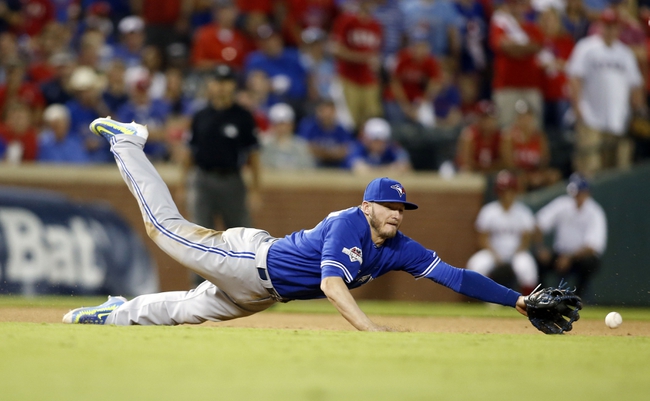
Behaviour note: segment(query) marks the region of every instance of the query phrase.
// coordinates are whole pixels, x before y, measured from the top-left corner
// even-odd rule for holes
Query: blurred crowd
[[[388,175],[418,169],[399,133],[414,126],[420,135],[454,131],[453,170],[491,172],[506,168],[517,171],[522,188],[533,189],[554,183],[575,170],[588,175],[605,168],[625,167],[650,155],[650,139],[643,129],[633,130],[647,119],[650,2],[615,0],[153,0],[1,0],[0,9],[0,159],[13,164],[29,161],[56,163],[103,163],[113,160],[106,142],[92,135],[87,127],[94,118],[110,115],[117,120],[147,124],[150,135],[145,151],[152,161],[178,163],[191,135],[192,118],[209,104],[205,80],[223,63],[234,71],[237,83],[236,102],[253,114],[262,150],[262,166],[272,169],[341,168],[354,171],[385,170]],[[554,150],[569,147],[568,161],[554,157]]]

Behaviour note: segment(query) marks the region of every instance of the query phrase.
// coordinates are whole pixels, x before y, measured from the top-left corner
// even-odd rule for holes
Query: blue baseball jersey
[[[395,237],[388,239],[380,246],[376,246],[371,239],[370,227],[365,216],[359,207],[354,207],[341,211],[333,212],[312,229],[295,232],[277,241],[270,247],[267,259],[267,267],[270,278],[277,292],[285,299],[306,299],[321,298],[325,296],[319,287],[323,278],[330,277],[341,277],[349,288],[353,289],[391,271],[404,271],[417,278],[429,278],[456,291],[485,301],[514,306],[517,299],[520,294],[499,285],[477,273],[453,267],[442,261],[436,253],[399,232]]]

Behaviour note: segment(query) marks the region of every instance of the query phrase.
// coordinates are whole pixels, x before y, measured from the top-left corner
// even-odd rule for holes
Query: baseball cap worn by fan
[[[414,210],[419,207],[415,204],[407,201],[405,188],[400,183],[387,177],[373,179],[368,185],[364,193],[363,201],[381,203],[379,202],[388,203],[390,202],[403,203],[406,210]]]
[[[288,104],[282,103],[278,103],[269,108],[269,118],[270,122],[274,124],[281,123],[293,123],[295,118],[295,114],[292,108]]]
[[[388,122],[381,118],[370,118],[365,124],[363,128],[363,134],[366,139],[373,140],[379,140],[386,141],[390,139],[391,135],[391,128]]]
[[[144,30],[144,22],[141,17],[135,16],[127,16],[120,21],[118,25],[118,30],[119,28],[120,33],[124,34],[136,32],[140,32]]]

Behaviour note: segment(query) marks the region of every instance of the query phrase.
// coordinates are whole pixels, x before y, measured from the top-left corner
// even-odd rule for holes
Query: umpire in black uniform
[[[259,147],[253,114],[234,102],[237,83],[234,71],[228,65],[218,65],[207,80],[208,103],[206,107],[194,115],[191,125],[191,137],[189,142],[190,156],[186,166],[188,170],[187,191],[187,205],[192,219],[195,223],[205,227],[214,227],[215,218],[221,215],[226,229],[234,227],[252,227],[248,204],[260,203],[259,187],[260,175]],[[252,178],[248,191],[242,178],[241,171],[245,164],[251,168]]]

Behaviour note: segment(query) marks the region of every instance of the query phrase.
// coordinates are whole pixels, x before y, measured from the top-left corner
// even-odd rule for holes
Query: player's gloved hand
[[[575,289],[571,290],[566,288],[566,283],[560,282],[559,287],[550,287],[539,290],[524,298],[527,314],[530,321],[535,327],[546,334],[562,334],[572,330],[572,323],[579,320],[579,312],[582,308],[582,302],[580,297],[575,294]]]

